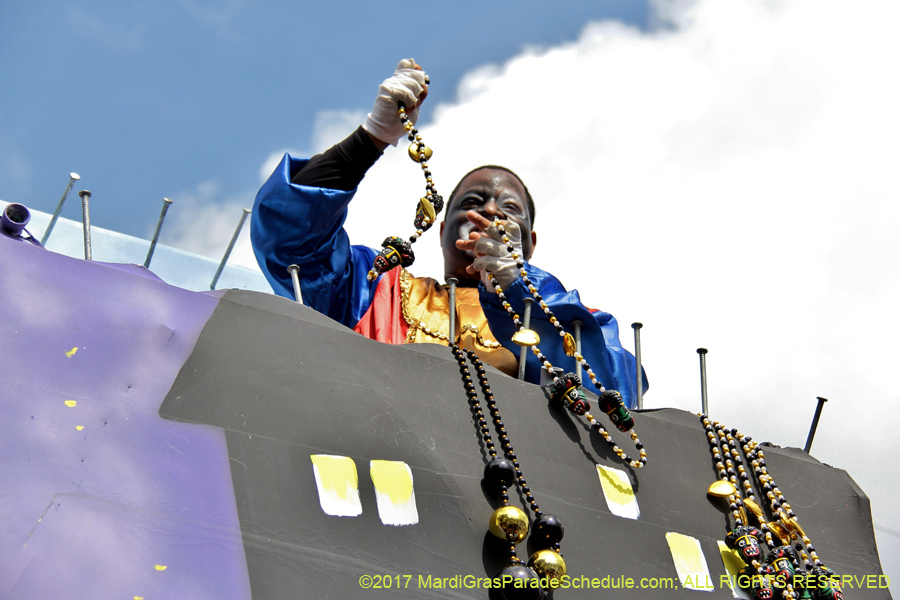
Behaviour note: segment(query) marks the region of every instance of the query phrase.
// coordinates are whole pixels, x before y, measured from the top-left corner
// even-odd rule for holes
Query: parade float
[[[436,344],[392,346],[371,341],[296,302],[267,293],[260,275],[150,243],[94,229],[95,260],[91,260],[90,223],[59,222],[56,238],[42,245],[29,231],[49,228],[57,219],[6,203],[0,243],[1,337],[5,364],[2,395],[3,534],[0,538],[0,598],[191,598],[195,599],[552,597],[559,598],[672,598],[707,593],[708,597],[891,598],[876,549],[869,499],[846,472],[821,463],[801,449],[756,443],[735,423],[723,424],[677,409],[634,410],[609,424],[603,399],[565,378],[557,394],[502,374],[473,358]],[[532,585],[531,568],[545,588],[495,590],[504,573]],[[74,241],[84,231],[85,256]]]

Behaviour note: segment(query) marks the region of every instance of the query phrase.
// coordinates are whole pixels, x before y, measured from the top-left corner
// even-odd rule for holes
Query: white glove
[[[494,288],[489,279],[488,274],[492,274],[498,285],[505,290],[520,277],[520,270],[516,264],[516,260],[507,248],[507,244],[502,241],[502,235],[493,223],[485,232],[487,236],[480,237],[476,243],[474,250],[477,256],[472,265],[474,269],[481,272],[481,279],[488,291],[494,292]],[[521,230],[514,221],[508,220],[504,224],[504,229],[519,260],[524,260],[521,239]]]
[[[416,123],[419,112],[418,108],[412,109],[417,105],[419,96],[425,91],[425,85],[426,75],[424,71],[415,69],[415,61],[411,59],[405,59],[400,61],[392,77],[384,81],[380,86],[372,111],[368,116],[364,129],[376,138],[386,143],[396,146],[399,140],[407,135],[398,115],[398,102],[402,102],[406,108],[407,115],[412,123]]]

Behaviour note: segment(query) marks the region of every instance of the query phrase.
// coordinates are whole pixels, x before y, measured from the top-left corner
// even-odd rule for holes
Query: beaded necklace
[[[557,517],[542,512],[524,478],[521,468],[502,420],[489,384],[483,363],[472,350],[463,351],[454,343],[450,348],[458,364],[472,412],[479,428],[481,437],[490,457],[484,472],[485,479],[499,489],[502,506],[494,511],[489,521],[489,529],[492,534],[509,543],[509,564],[497,576],[525,580],[539,578],[551,587],[558,587],[558,582],[566,573],[566,565],[560,550],[560,542],[564,534],[564,527]],[[529,559],[527,565],[517,556],[516,545],[525,539],[529,531],[529,519],[525,512],[509,503],[508,489],[512,486],[517,487],[526,500],[535,517],[531,532],[531,543],[538,549]],[[466,357],[475,367],[481,389],[505,457],[499,457],[493,441],[466,361]]]
[[[415,259],[411,244],[415,243],[436,221],[436,217],[444,209],[443,197],[437,193],[427,162],[434,152],[424,144],[421,136],[408,117],[403,103],[399,103],[398,113],[411,143],[408,150],[410,158],[421,165],[426,182],[426,195],[419,200],[414,220],[415,233],[407,241],[395,236],[388,237],[382,243],[382,250],[374,259],[372,268],[367,275],[368,282],[374,281],[379,275],[399,266],[406,268],[412,265]],[[426,75],[426,85],[430,83]]]
[[[794,512],[767,470],[764,454],[754,440],[735,429],[727,430],[719,422],[711,422],[706,415],[700,414],[719,479],[709,487],[708,494],[717,497],[727,498],[735,525],[726,536],[725,543],[729,548],[737,551],[746,566],[738,575],[738,585],[751,590],[756,600],[771,600],[779,590],[783,600],[844,600],[839,579],[819,558],[811,541],[800,525]],[[741,452],[746,456],[758,485],[765,493],[774,520],[766,522],[764,510],[756,501],[752,483],[743,463]],[[759,529],[750,525],[747,513],[748,508],[760,524]],[[799,575],[798,551],[808,574]],[[769,556],[763,560],[760,543],[765,543]]]
[[[633,468],[642,468],[647,462],[647,454],[634,429],[634,421],[624,404],[621,394],[615,390],[607,390],[597,378],[590,365],[582,355],[576,352],[574,340],[555,316],[527,274],[523,257],[517,253],[500,220],[495,217],[492,226],[496,227],[507,250],[516,262],[522,280],[563,340],[564,348],[568,356],[574,356],[599,392],[598,403],[616,427],[623,432],[631,431],[630,435],[639,453],[639,459],[633,459],[619,447],[606,429],[589,413],[590,405],[581,388],[581,379],[573,373],[567,373],[561,377],[556,374],[552,364],[539,348],[540,339],[536,332],[526,329],[523,323],[493,275],[489,273],[488,277],[503,306],[510,315],[517,328],[512,340],[519,345],[529,346],[554,382],[550,387],[551,397],[562,404],[575,415],[584,416],[590,427],[597,430],[617,456]]]

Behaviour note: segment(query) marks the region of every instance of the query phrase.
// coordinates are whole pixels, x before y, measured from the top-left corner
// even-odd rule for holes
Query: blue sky
[[[181,0],[176,2],[66,2],[37,0],[28,2],[5,2],[0,9],[0,150],[0,198],[52,213],[72,170],[83,176],[80,185],[94,192],[92,223],[128,234],[146,236],[157,219],[161,199],[213,179],[223,195],[247,194],[257,187],[259,165],[274,148],[307,149],[316,113],[321,110],[369,110],[377,86],[401,57],[413,56],[427,68],[434,82],[431,103],[452,100],[462,74],[485,63],[501,63],[530,46],[544,47],[575,39],[588,21],[613,18],[644,28],[649,21],[645,2],[616,0],[552,3],[532,1],[465,2],[408,4],[408,10],[389,2],[273,2]],[[77,217],[75,205],[65,211]]]
[[[239,217],[282,151],[310,152],[340,139],[362,122],[380,84],[401,58],[412,56],[425,66],[433,82],[418,128],[436,153],[430,164],[439,190],[448,192],[462,174],[478,164],[504,164],[523,176],[537,203],[535,264],[554,273],[591,306],[616,314],[626,347],[631,347],[630,322],[643,321],[642,352],[650,380],[647,407],[699,408],[696,347],[707,347],[711,415],[759,439],[802,448],[818,396],[829,397],[812,450],[817,459],[848,471],[871,498],[885,572],[900,577],[900,478],[886,477],[882,458],[900,455],[895,339],[900,338],[900,201],[900,145],[900,85],[893,76],[900,51],[900,3],[884,0],[843,3],[814,0],[686,0],[559,2],[473,2],[402,4],[382,2],[266,3],[184,1],[171,3],[5,2],[0,8],[0,198],[51,213],[73,170],[83,176],[78,188],[92,189],[92,224],[130,234],[149,237],[165,195],[173,199],[162,241],[219,258]],[[346,225],[352,241],[377,246],[386,235],[405,235],[423,182],[403,151],[389,150],[361,184]],[[415,275],[441,274],[437,237],[427,234],[416,249]],[[846,427],[864,428],[875,448],[849,445]],[[255,263],[244,232],[231,261],[250,266]],[[63,216],[80,219],[78,202],[70,199]],[[866,424],[850,423],[861,410]]]

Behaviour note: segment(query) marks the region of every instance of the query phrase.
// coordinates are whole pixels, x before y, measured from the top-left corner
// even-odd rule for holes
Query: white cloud
[[[875,499],[876,516],[887,528],[900,529],[896,483],[881,481],[872,448],[849,444],[848,428],[878,441],[882,457],[898,454],[899,394],[890,374],[895,371],[892,342],[900,337],[900,266],[898,183],[892,174],[898,163],[897,84],[887,57],[900,55],[895,29],[898,5],[872,2],[846,5],[808,1],[762,3],[746,0],[719,1],[660,3],[670,11],[659,20],[671,25],[646,34],[614,22],[589,24],[578,41],[542,51],[530,50],[500,66],[482,67],[461,80],[457,103],[424,107],[420,131],[436,153],[430,163],[439,189],[447,195],[461,175],[478,164],[500,163],[522,174],[537,201],[539,243],[533,260],[579,290],[586,302],[617,314],[624,343],[632,346],[631,322],[643,321],[643,354],[652,384],[646,405],[699,410],[698,347],[707,346],[711,414],[761,439],[803,447],[818,395],[829,398],[812,453],[826,462],[848,470]],[[402,151],[389,151],[363,183],[346,225],[353,241],[377,246],[387,234],[407,235],[423,179]],[[442,274],[437,235],[430,231],[417,245],[416,274]]]
[[[221,259],[241,218],[242,210],[253,206],[255,191],[251,191],[235,196],[224,197],[218,183],[214,181],[204,181],[191,190],[184,190],[171,196],[174,203],[169,213],[160,238],[161,243],[219,260]],[[259,270],[251,247],[249,231],[250,218],[245,223],[229,258],[228,264]],[[152,229],[148,229],[147,237],[152,236]]]

